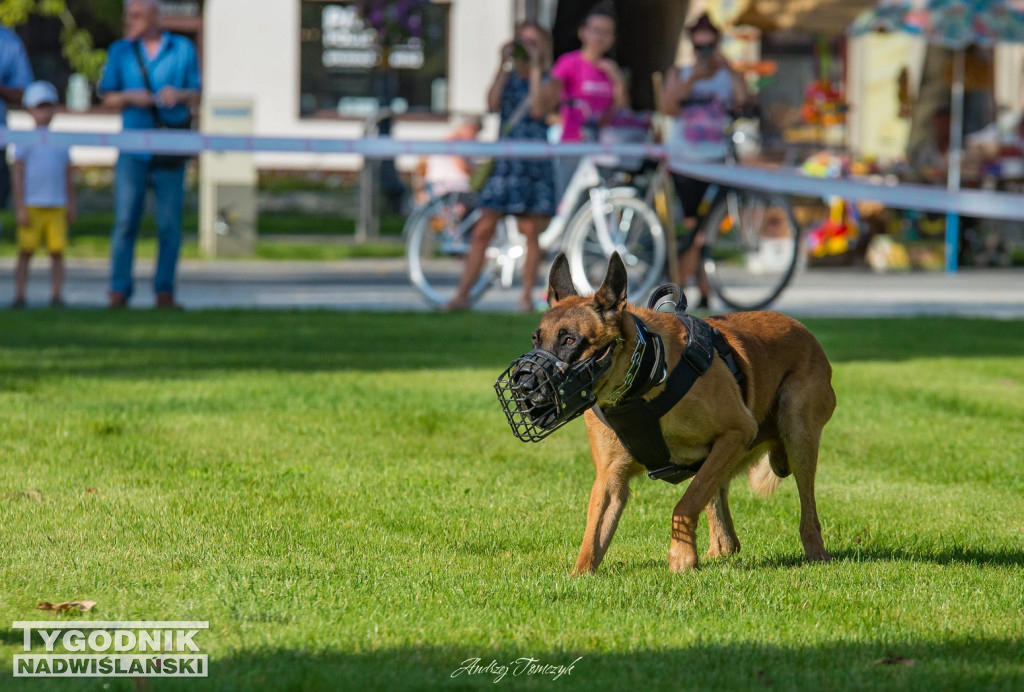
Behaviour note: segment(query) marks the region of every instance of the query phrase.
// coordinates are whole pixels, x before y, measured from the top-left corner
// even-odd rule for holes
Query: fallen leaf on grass
[[[87,488],[86,488],[85,492],[88,493],[92,493],[94,494],[98,492],[97,488],[91,487]]]
[[[43,501],[43,496],[41,491],[37,489],[30,489],[28,490],[9,493],[6,495],[10,499],[24,499],[34,501]]]
[[[35,607],[40,610],[59,612],[72,611],[88,612],[98,603],[94,601],[74,601],[72,602],[65,602],[54,604],[47,602],[41,602]]]
[[[884,664],[885,665],[902,665],[908,667],[913,667],[915,664],[915,660],[901,656],[895,655],[890,652],[884,657],[873,661],[874,665]]]

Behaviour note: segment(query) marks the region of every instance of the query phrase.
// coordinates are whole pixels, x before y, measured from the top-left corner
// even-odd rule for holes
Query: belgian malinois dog
[[[701,510],[706,511],[710,536],[709,557],[737,553],[740,548],[727,501],[730,479],[747,470],[752,488],[762,497],[771,494],[785,476],[794,475],[801,505],[800,535],[807,558],[818,562],[831,559],[823,543],[815,502],[814,485],[821,432],[835,410],[836,398],[831,385],[831,366],[822,348],[809,331],[797,321],[776,312],[748,312],[708,318],[707,322],[724,335],[744,380],[741,384],[722,357],[715,357],[708,370],[659,422],[674,464],[690,464],[704,460],[672,512],[669,568],[682,573],[698,567],[697,524]],[[597,403],[602,409],[627,374],[638,330],[632,313],[663,340],[665,363],[670,370],[678,363],[687,342],[685,324],[673,315],[627,304],[627,273],[618,254],[612,256],[603,284],[593,296],[579,296],[574,288],[566,256],[559,254],[550,270],[548,296],[550,306],[533,335],[534,348],[551,352],[563,366],[571,367],[599,354],[613,354],[612,361],[592,386]],[[608,549],[629,495],[629,480],[645,471],[629,454],[614,432],[590,408],[584,414],[596,475],[590,495],[584,538],[572,575],[580,575],[596,571]],[[655,397],[664,386],[652,388],[644,398]]]

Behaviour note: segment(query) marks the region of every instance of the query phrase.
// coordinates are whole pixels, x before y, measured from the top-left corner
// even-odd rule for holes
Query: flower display
[[[826,81],[818,80],[810,84],[805,93],[805,98],[800,110],[801,117],[806,124],[831,126],[845,122],[846,105],[838,91]]]
[[[378,44],[385,48],[400,45],[413,38],[421,38],[423,33],[425,22],[424,12],[430,4],[430,0],[361,0],[358,4],[359,11],[365,23],[376,31]]]

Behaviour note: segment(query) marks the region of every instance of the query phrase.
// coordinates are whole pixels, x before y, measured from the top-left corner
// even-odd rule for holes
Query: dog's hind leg
[[[835,405],[834,395],[830,387],[816,401],[814,396],[800,397],[800,405],[787,405],[795,401],[796,397],[787,396],[783,399],[780,415],[780,431],[789,467],[797,484],[801,508],[800,536],[808,559],[814,561],[826,561],[832,558],[824,546],[816,507],[815,492],[815,479],[821,433],[821,429],[830,417]]]
[[[719,490],[705,509],[708,521],[709,531],[709,549],[706,556],[721,556],[734,554],[740,552],[740,543],[735,531],[728,503],[729,482],[727,481]]]
[[[820,524],[817,513],[814,487],[820,434],[799,433],[784,436],[787,451],[798,490],[801,508],[800,529],[800,536],[808,559],[814,561],[830,561],[831,556],[824,547]]]
[[[599,467],[591,492],[587,515],[587,524],[581,548],[571,576],[577,576],[596,571],[610,545],[622,512],[627,502],[629,493],[628,461],[624,466],[617,467],[610,465]]]

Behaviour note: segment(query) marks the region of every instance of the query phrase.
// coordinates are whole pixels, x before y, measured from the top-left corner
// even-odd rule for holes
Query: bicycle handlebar
[[[748,118],[760,118],[762,111],[759,103],[754,102],[750,102],[728,109],[728,113],[733,119]],[[684,108],[697,105],[703,105],[713,102],[714,98],[691,98],[693,97],[679,100],[679,107]]]

